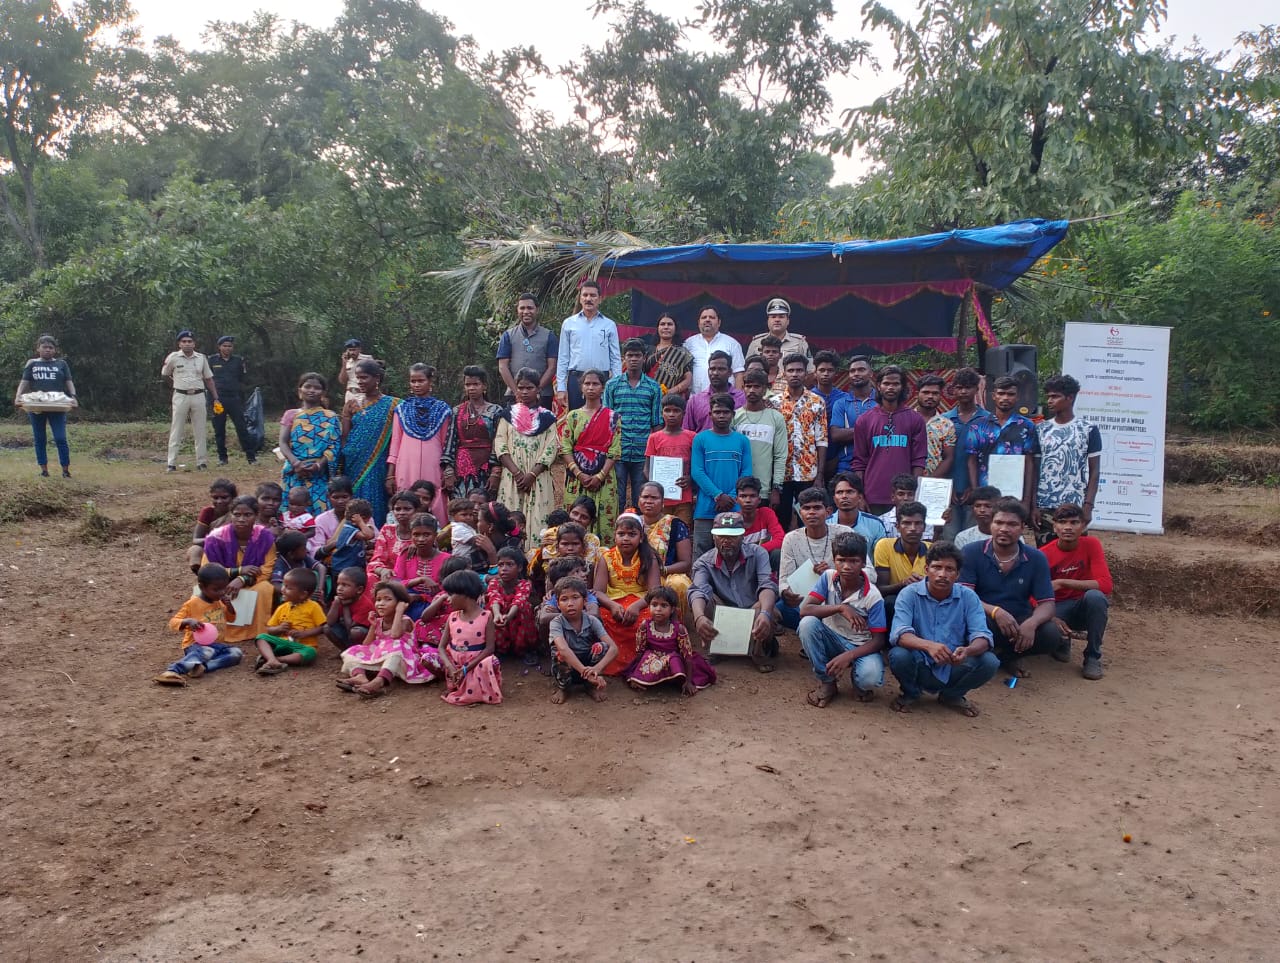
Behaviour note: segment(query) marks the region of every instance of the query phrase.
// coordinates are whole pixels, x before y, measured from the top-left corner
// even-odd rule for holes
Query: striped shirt
[[[657,381],[647,375],[641,374],[639,383],[633,387],[628,376],[625,372],[606,382],[603,403],[617,414],[620,420],[622,435],[621,462],[641,462],[645,460],[645,452],[650,432],[662,425],[661,408],[662,390]]]

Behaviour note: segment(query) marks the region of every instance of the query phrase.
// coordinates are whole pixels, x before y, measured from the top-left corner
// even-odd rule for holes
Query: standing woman
[[[529,531],[537,531],[543,527],[547,516],[556,506],[550,470],[560,452],[560,442],[555,427],[556,419],[552,412],[539,406],[539,380],[537,372],[529,368],[521,368],[515,376],[515,403],[499,422],[494,443],[494,454],[505,469],[499,488],[498,500],[509,508],[523,511]]]
[[[355,376],[358,390],[363,395],[363,402],[353,398],[346,401],[341,416],[343,473],[352,479],[354,498],[368,500],[374,510],[373,519],[380,520],[386,517],[390,490],[386,459],[390,443],[397,399],[381,393],[385,370],[376,360],[361,360],[356,366]]]
[[[498,421],[503,408],[486,400],[487,374],[482,367],[471,365],[463,369],[464,400],[455,410],[442,458],[443,469],[442,478],[444,489],[454,498],[467,498],[474,492],[483,492],[487,501],[496,497],[502,465],[494,457],[492,448]]]
[[[692,384],[693,356],[683,345],[675,319],[669,314],[664,314],[657,320],[657,342],[652,353],[646,358],[645,365],[648,375],[658,381],[665,393],[671,392],[681,394],[687,398]]]
[[[285,497],[297,486],[309,489],[311,504],[311,513],[317,515],[330,509],[327,486],[332,467],[337,461],[341,444],[341,424],[337,414],[322,406],[328,383],[320,373],[308,372],[300,376],[297,389],[300,407],[286,411],[282,416],[280,424],[279,447],[286,463],[282,471],[281,484]]]
[[[452,409],[443,401],[432,396],[436,368],[427,364],[417,363],[410,366],[408,375],[409,395],[396,406],[389,452],[387,459],[389,465],[388,490],[406,489],[417,480],[426,479],[436,486],[437,494],[433,503],[422,505],[422,511],[429,512],[442,522],[447,521],[442,481],[442,458],[452,419]]]
[[[69,365],[64,359],[55,358],[57,347],[55,339],[48,334],[40,336],[36,344],[36,358],[29,360],[25,366],[16,393],[14,407],[22,407],[21,396],[29,392],[61,392],[71,399],[71,407],[79,407]],[[66,436],[66,413],[61,411],[33,411],[27,411],[32,430],[36,459],[43,476],[48,477],[46,425],[51,430],[58,452],[63,478],[70,478],[69,463],[69,448]]]
[[[601,403],[605,378],[599,370],[589,369],[579,377],[584,406],[567,413],[563,435],[562,454],[568,469],[565,490],[565,503],[584,495],[595,503],[596,515],[591,528],[603,543],[611,545],[613,540],[613,519],[617,506],[617,481],[613,469],[621,454],[621,426],[619,417]]]

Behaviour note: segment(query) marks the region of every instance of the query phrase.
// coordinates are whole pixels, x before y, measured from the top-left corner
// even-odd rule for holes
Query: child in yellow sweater
[[[154,679],[157,684],[172,686],[186,686],[189,679],[197,678],[206,673],[239,664],[243,654],[239,648],[218,641],[222,636],[222,629],[232,612],[231,605],[222,599],[230,579],[228,571],[220,564],[207,564],[197,569],[198,593],[186,601],[169,621],[169,629],[183,632],[182,644],[184,655]]]
[[[286,572],[282,585],[284,601],[274,612],[264,634],[257,635],[256,644],[260,654],[254,668],[260,676],[275,675],[292,666],[308,665],[315,661],[316,655],[314,640],[323,633],[326,621],[325,611],[311,597],[316,588],[317,576],[312,569],[298,568]]]

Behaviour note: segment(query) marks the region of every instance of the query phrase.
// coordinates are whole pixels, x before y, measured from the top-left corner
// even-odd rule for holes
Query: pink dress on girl
[[[414,634],[419,646],[437,649],[443,638],[444,628],[450,615],[447,593],[440,589],[428,600],[428,607],[438,600],[443,599],[443,604],[439,610],[439,614],[427,621],[417,620],[414,624]]]
[[[406,683],[417,684],[431,682],[443,675],[437,651],[419,649],[412,634],[392,636],[383,628],[383,618],[375,617],[365,642],[348,648],[342,654],[343,673],[349,674],[357,668],[376,672],[385,669]]]
[[[465,672],[457,688],[450,688],[441,697],[452,705],[470,705],[479,703],[498,704],[502,702],[500,665],[496,654],[477,661],[477,657],[485,648],[486,629],[492,613],[488,610],[482,609],[479,615],[472,621],[465,621],[458,612],[451,612],[448,617],[449,635],[447,654],[454,664],[465,668]]]

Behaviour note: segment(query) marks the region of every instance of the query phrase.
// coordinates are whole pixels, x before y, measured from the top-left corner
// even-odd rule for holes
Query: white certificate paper
[[[683,459],[669,456],[650,456],[648,460],[648,480],[663,485],[664,498],[668,500],[680,500],[683,496],[683,491],[676,482],[684,475]]]
[[[1024,493],[1024,474],[1027,456],[1021,455],[991,454],[988,463],[988,484],[999,489],[1002,496],[1011,497],[1021,500]]]
[[[252,623],[256,609],[258,589],[241,589],[232,603],[234,614],[226,623],[232,626],[246,626]],[[201,593],[198,585],[193,588],[192,597],[198,597]]]
[[[815,571],[812,561],[804,560],[786,579],[790,591],[803,597],[808,595],[820,578],[820,574]]]
[[[946,523],[941,515],[950,507],[953,483],[951,478],[930,478],[920,477],[917,481],[916,499],[927,508],[926,526],[940,526]]]
[[[756,613],[754,609],[741,609],[720,605],[716,605],[713,622],[717,632],[709,647],[710,653],[718,655],[732,655],[737,656],[748,655],[750,651],[750,636]]]

